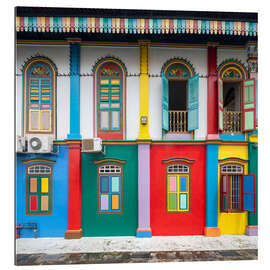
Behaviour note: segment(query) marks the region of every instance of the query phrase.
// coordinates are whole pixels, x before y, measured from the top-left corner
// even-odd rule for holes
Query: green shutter
[[[222,79],[218,78],[218,129],[221,131],[223,131],[223,83]]]
[[[169,119],[168,108],[169,104],[168,99],[168,87],[169,89],[168,83],[168,79],[163,73],[162,76],[162,128],[167,131],[169,130]]]
[[[199,111],[198,113],[199,107],[199,73],[188,80],[188,131],[192,131],[193,130],[198,129],[199,125]]]
[[[255,80],[253,79],[249,79],[244,81],[243,90],[243,131],[251,131],[256,130],[256,100],[255,95],[256,97]]]

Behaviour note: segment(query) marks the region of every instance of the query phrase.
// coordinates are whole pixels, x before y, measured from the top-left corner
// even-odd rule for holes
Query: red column
[[[210,44],[208,46],[208,134],[207,139],[217,139],[218,137],[217,122],[218,122],[217,115],[217,49],[216,45]]]
[[[69,192],[68,197],[69,195],[68,210],[68,229],[65,234],[65,239],[77,239],[82,237],[81,220],[81,158],[80,143],[75,143],[73,144],[69,144]]]

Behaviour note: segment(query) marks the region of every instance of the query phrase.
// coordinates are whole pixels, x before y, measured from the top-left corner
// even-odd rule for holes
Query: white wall
[[[217,66],[218,66],[225,60],[231,59],[231,58],[239,60],[244,64],[247,65],[247,50],[245,49],[234,49],[218,48],[217,51]]]
[[[23,93],[22,84],[22,69],[25,62],[30,58],[38,55],[48,57],[56,66],[59,74],[65,74],[69,73],[69,49],[68,45],[28,45],[18,44],[16,50],[16,73],[21,75],[17,76],[16,85],[17,107],[17,113],[16,126],[18,136],[22,133],[22,118],[23,114],[22,101],[22,91]],[[69,121],[70,117],[69,113],[70,109],[69,107],[70,85],[68,76],[59,76],[56,81],[57,85],[57,139],[65,139],[69,131]]]
[[[154,75],[159,74],[164,63],[171,59],[176,57],[181,58],[181,57],[186,59],[194,66],[195,72],[201,75],[207,75],[207,49],[203,48],[189,48],[151,47],[149,54],[149,73]],[[149,124],[150,122],[149,131],[151,136],[153,140],[162,140],[162,115],[161,111],[162,93],[162,88],[161,77],[150,77],[149,84],[150,89],[149,98]],[[199,78],[199,129],[195,131],[195,139],[204,139],[207,134],[207,78]]]

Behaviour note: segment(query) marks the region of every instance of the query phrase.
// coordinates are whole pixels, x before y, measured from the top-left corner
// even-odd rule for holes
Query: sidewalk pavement
[[[16,240],[16,265],[58,264],[105,263],[149,262],[172,261],[200,261],[223,260],[257,260],[257,236],[235,235],[224,235],[219,237],[191,236],[171,236],[161,237],[157,236],[150,238],[122,237],[84,237],[80,239],[68,240],[61,238],[41,238],[35,239],[24,238]]]

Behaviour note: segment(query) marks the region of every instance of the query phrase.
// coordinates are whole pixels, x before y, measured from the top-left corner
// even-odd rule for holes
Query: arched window
[[[117,214],[122,213],[122,176],[123,174],[122,169],[122,165],[114,164],[106,164],[98,167],[98,172],[97,170],[98,178],[98,213],[103,214],[109,213],[113,214]]]
[[[194,68],[192,66],[186,59],[171,59],[164,64],[161,71],[162,71],[162,128],[169,133],[187,133],[198,128],[198,100],[199,76],[195,74]]]
[[[240,62],[228,60],[223,62],[218,68],[218,110],[219,130],[224,133],[241,133],[244,131],[251,131],[256,129],[256,108],[255,85],[255,79],[248,79],[248,74],[246,69]]]
[[[52,210],[52,168],[50,165],[40,164],[34,164],[36,165],[31,165],[27,167],[26,182],[26,214],[31,215],[39,215],[43,214],[46,215],[51,214]]]
[[[113,58],[107,58],[102,60],[97,63],[94,70],[95,82],[95,136],[99,137],[103,139],[110,139],[121,140],[124,138],[125,128],[125,82],[126,70],[124,66],[120,61]]]
[[[167,189],[167,210],[169,213],[173,212],[188,212],[190,209],[190,167],[184,164],[179,163],[175,163],[167,166],[167,175],[166,179],[167,185],[166,183]]]
[[[45,134],[54,136],[56,133],[55,121],[56,117],[56,113],[55,109],[56,103],[56,84],[55,80],[56,72],[54,65],[48,59],[44,58],[34,58],[25,65],[24,72],[24,131],[24,135],[39,134]]]

